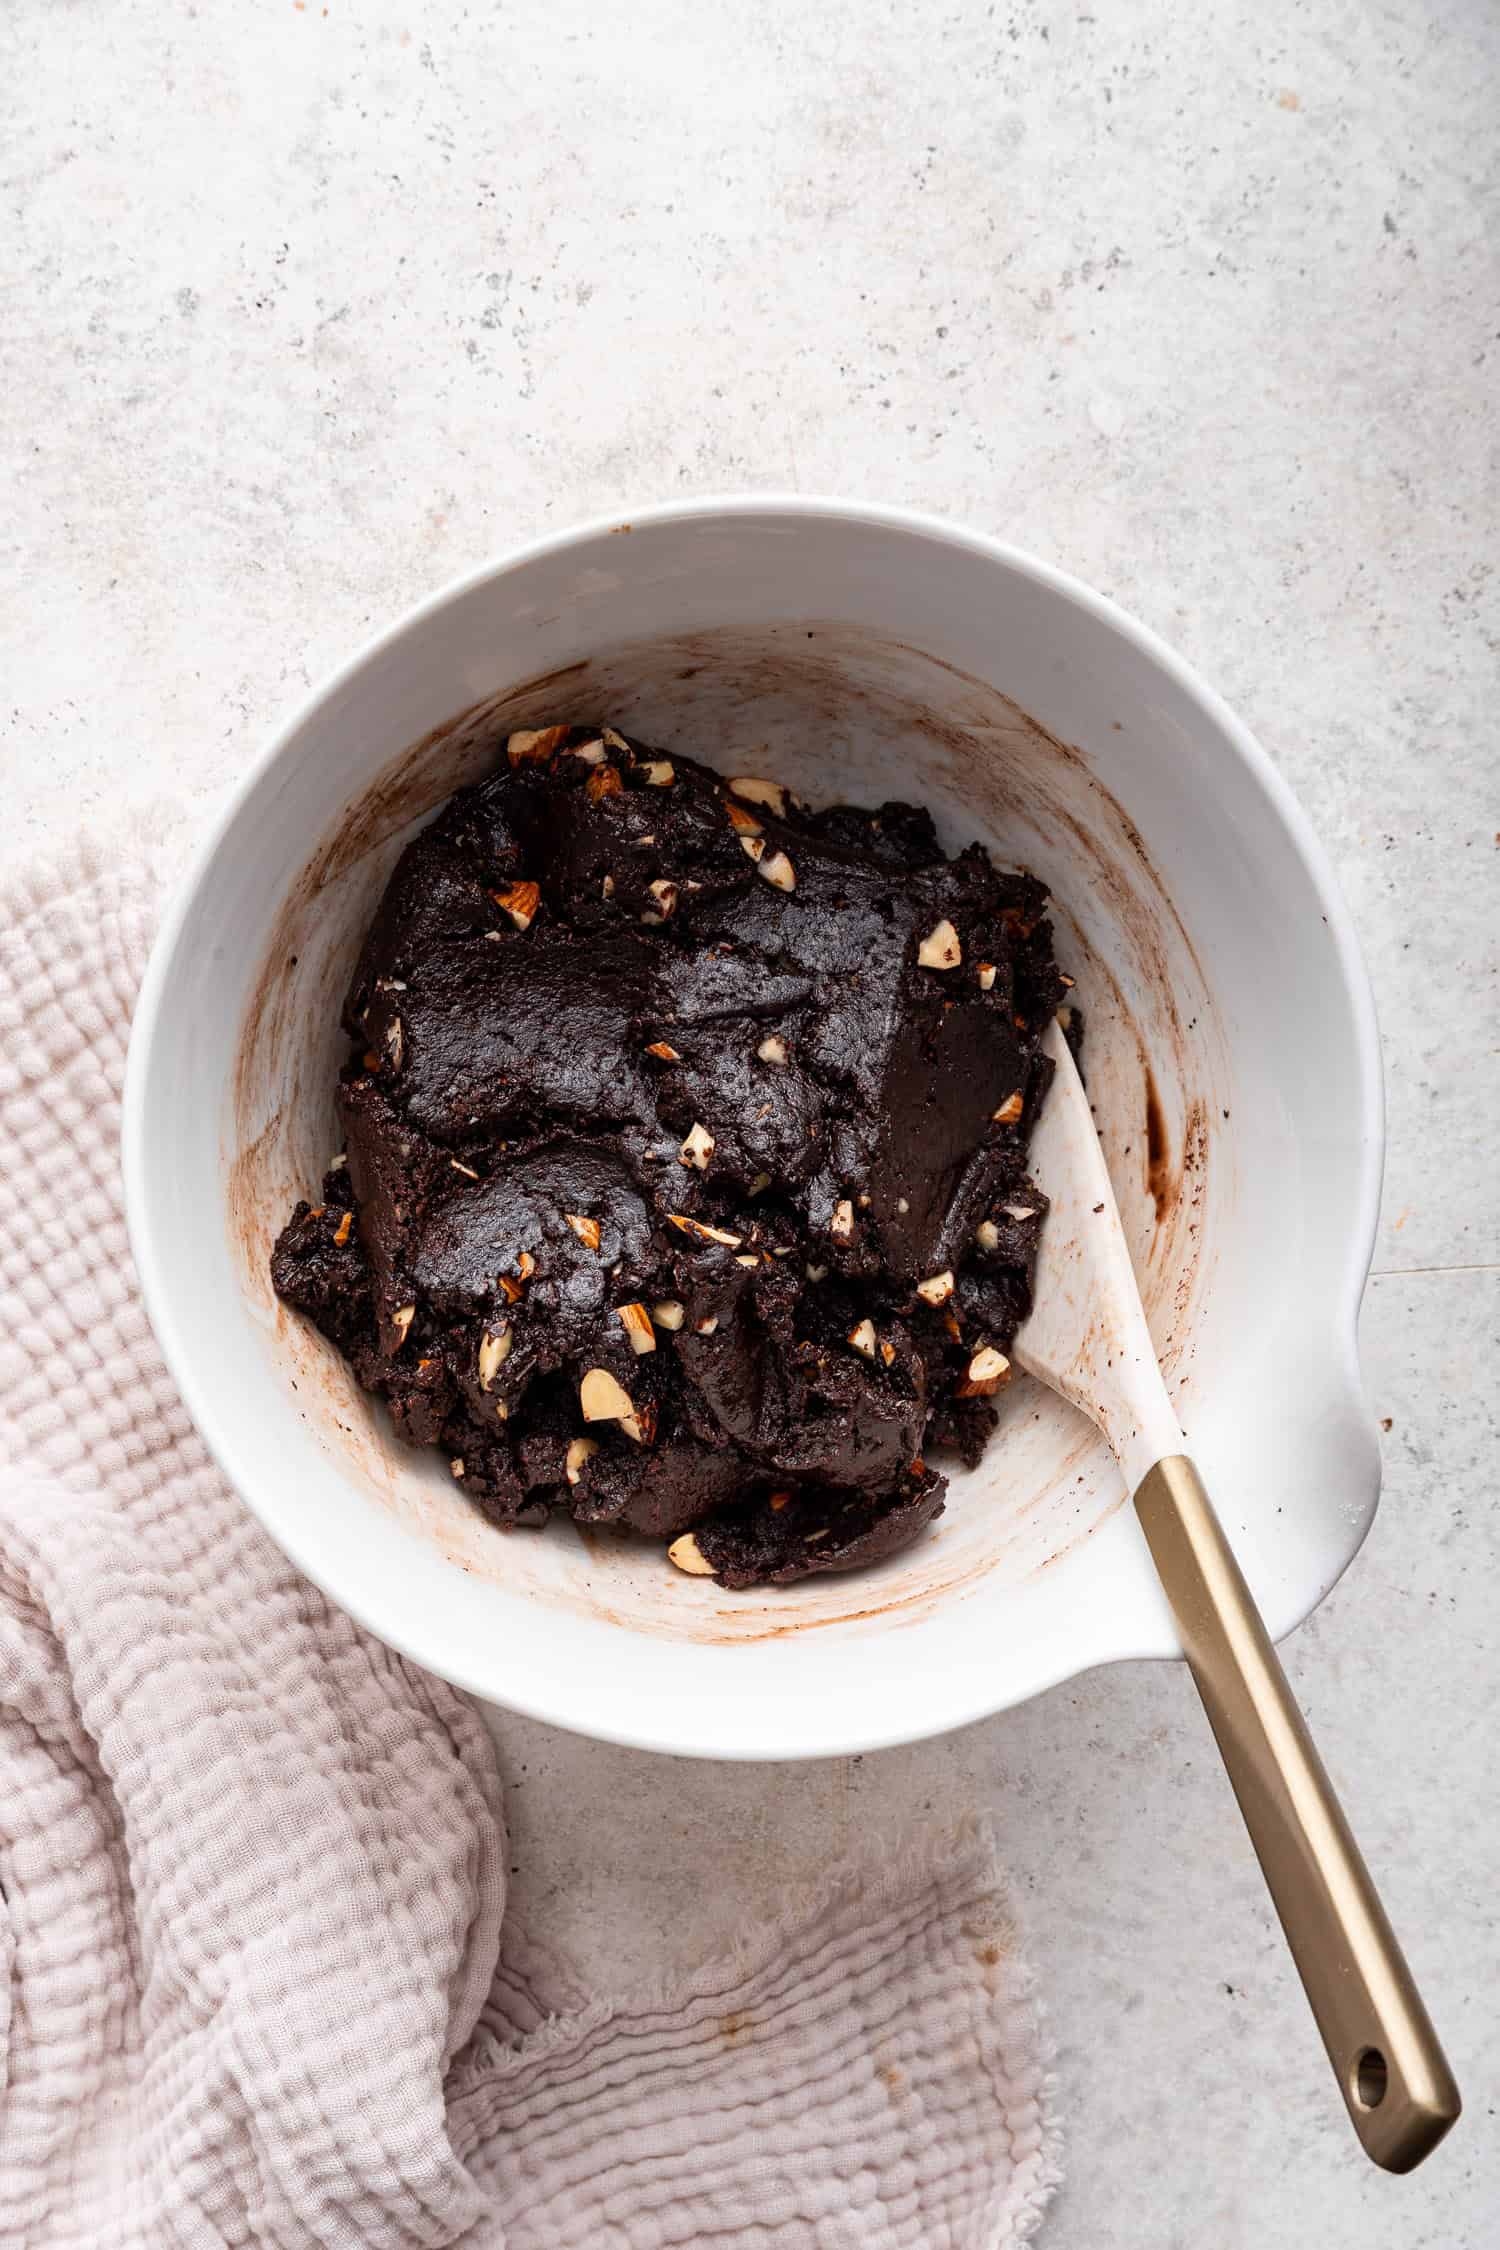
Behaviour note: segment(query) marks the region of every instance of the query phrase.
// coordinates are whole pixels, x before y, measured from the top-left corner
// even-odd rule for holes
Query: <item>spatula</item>
[[[1460,2114],[1460,2092],[1239,1567],[1191,1460],[1156,1359],[1115,1200],[1084,1088],[1061,1031],[1054,1021],[1044,1044],[1057,1069],[1031,1145],[1031,1172],[1052,1203],[1042,1233],[1033,1309],[1013,1348],[1018,1363],[1085,1413],[1101,1430],[1120,1466],[1237,1799],[1359,2141],[1373,2162],[1395,2173],[1411,2170],[1436,2146]]]

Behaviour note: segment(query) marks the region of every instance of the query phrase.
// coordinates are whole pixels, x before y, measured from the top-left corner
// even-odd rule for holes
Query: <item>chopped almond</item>
[[[539,885],[531,881],[518,881],[504,890],[490,893],[496,903],[507,913],[517,929],[523,931],[529,928],[536,914],[540,901]]]
[[[508,1322],[495,1331],[486,1331],[481,1338],[478,1353],[477,1369],[481,1388],[486,1391],[490,1389],[496,1375],[510,1354],[513,1340]]]
[[[580,1385],[580,1405],[585,1421],[612,1420],[622,1422],[634,1417],[635,1409],[631,1398],[614,1376],[606,1369],[597,1366],[586,1370]]]
[[[706,1170],[716,1147],[715,1139],[701,1123],[695,1122],[679,1148],[679,1161],[685,1166],[702,1170]]]
[[[617,1315],[637,1355],[642,1355],[656,1351],[656,1339],[651,1315],[644,1303],[632,1302],[617,1308]]]
[[[930,969],[946,971],[959,966],[962,956],[961,942],[952,921],[944,918],[935,925],[920,942],[917,957],[919,964]]]
[[[712,1242],[734,1249],[739,1249],[743,1238],[727,1230],[715,1227],[682,1214],[668,1213],[668,1221],[680,1231],[694,1236],[701,1240]]]
[[[519,730],[509,735],[506,746],[508,759],[512,766],[527,762],[543,762],[564,743],[570,730],[567,726],[553,726],[536,730]]]
[[[668,1560],[680,1571],[688,1575],[713,1576],[716,1568],[703,1554],[692,1533],[685,1533],[670,1544],[667,1550]]]
[[[740,776],[731,779],[729,787],[742,801],[763,805],[779,817],[785,818],[787,806],[787,791],[784,784],[768,778]]]

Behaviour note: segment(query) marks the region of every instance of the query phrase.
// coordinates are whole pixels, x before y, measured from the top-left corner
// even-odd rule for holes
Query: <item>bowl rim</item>
[[[261,781],[294,740],[365,667],[470,593],[548,558],[613,534],[685,523],[769,519],[840,522],[950,546],[1029,580],[1106,626],[1162,670],[1214,728],[1263,791],[1321,904],[1342,982],[1357,1059],[1358,1173],[1354,1215],[1332,1315],[1336,1374],[1346,1396],[1364,1395],[1358,1352],[1358,1315],[1376,1244],[1385,1152],[1385,1099],[1378,1023],[1369,975],[1333,865],[1294,792],[1261,744],[1214,688],[1155,631],[1068,571],[990,534],[920,509],[859,499],[770,492],[703,495],[610,512],[521,542],[452,578],[373,633],[301,698],[256,750],[205,826],[166,903],[138,994],[130,1031],[122,1098],[121,1161],[127,1231],[145,1308],[164,1360],[199,1435],[240,1499],[263,1524],[251,1475],[226,1442],[196,1379],[148,1216],[145,1116],[149,1066],[182,933],[206,874]],[[1120,1646],[1047,1671],[1021,1695],[998,1705],[982,1698],[973,1710],[846,1745],[852,1752],[939,1736],[1104,1664],[1164,1653],[1128,1635]],[[279,1528],[271,1535],[297,1569],[358,1622],[425,1669],[442,1672],[407,1634],[350,1606],[305,1547]],[[686,1756],[797,1757],[796,1749],[710,1751],[651,1740],[602,1716],[585,1730],[598,1739]],[[1315,1585],[1281,1630],[1289,1632],[1317,1607],[1363,1545],[1378,1505],[1378,1486],[1359,1517],[1348,1553],[1327,1584]],[[507,1691],[506,1705],[547,1723],[585,1731],[540,1697]],[[494,1700],[494,1687],[462,1677],[454,1684]],[[817,1744],[800,1755],[834,1754]]]

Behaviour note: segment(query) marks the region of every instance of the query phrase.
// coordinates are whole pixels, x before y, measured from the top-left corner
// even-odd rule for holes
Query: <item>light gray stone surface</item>
[[[1369,1383],[1390,1428],[1386,1500],[1366,1551],[1287,1656],[1467,2085],[1469,2116],[1426,2171],[1393,2183],[1357,2159],[1184,1674],[1146,1665],[1091,1677],[940,1745],[799,1771],[680,1767],[500,1719],[522,1889],[556,1932],[611,1974],[699,1940],[726,1897],[752,1905],[842,1850],[981,1808],[996,1822],[1023,1898],[1057,2043],[1069,2180],[1044,2236],[1054,2250],[1164,2247],[1477,2250],[1500,2239],[1496,1905],[1500,1534],[1493,1505],[1496,1343],[1495,724],[1500,23],[1488,0],[1313,0],[1273,11],[1238,0],[1116,0],[1112,6],[657,1],[400,8],[388,0],[142,7],[12,0],[0,14],[4,263],[0,270],[5,854],[130,798],[216,793],[309,682],[413,597],[533,529],[692,490],[782,486],[911,501],[998,530],[1110,590],[1189,654],[1261,733],[1331,845],[1370,956],[1387,1041],[1392,1137],[1386,1211],[1364,1330]]]

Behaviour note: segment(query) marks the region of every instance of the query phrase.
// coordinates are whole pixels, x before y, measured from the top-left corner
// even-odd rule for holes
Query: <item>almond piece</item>
[[[917,1294],[928,1304],[935,1307],[944,1303],[952,1296],[954,1288],[954,1276],[951,1270],[945,1270],[917,1283]]]
[[[668,1560],[680,1571],[690,1576],[715,1576],[715,1567],[703,1554],[693,1534],[686,1532],[669,1545],[667,1550]]]
[[[997,974],[995,965],[987,962],[983,962],[978,965],[977,973],[979,986],[983,990],[987,991],[993,988]]]
[[[393,1017],[388,1024],[385,1035],[385,1045],[393,1070],[399,1072],[402,1066],[404,1051],[404,1037],[400,1017]]]
[[[450,1159],[450,1167],[464,1176],[476,1181],[481,1177],[476,1170],[457,1159]]]
[[[866,1317],[850,1332],[847,1340],[854,1350],[872,1361],[876,1353],[876,1335],[872,1319]]]
[[[760,1041],[756,1051],[758,1059],[768,1064],[783,1065],[788,1061],[788,1050],[784,1039],[778,1035],[773,1034]]]
[[[570,754],[586,764],[593,766],[603,763],[606,755],[606,750],[602,739],[596,738],[573,749]]]
[[[415,1316],[415,1304],[409,1304],[396,1309],[391,1316],[391,1324],[397,1334],[397,1348],[404,1343]]]
[[[783,850],[759,859],[758,870],[764,879],[783,892],[790,892],[795,889],[796,879],[793,863]]]
[[[1037,1210],[1033,1207],[1017,1204],[1006,1204],[1003,1208],[1007,1216],[1017,1223],[1025,1222],[1037,1216]]]
[[[760,1261],[759,1256],[753,1253],[737,1253],[735,1261],[743,1267],[753,1269],[758,1268]]]
[[[739,837],[742,847],[749,857],[758,864],[763,857],[766,849],[764,837],[758,834],[746,834]]]
[[[665,920],[674,912],[678,901],[678,886],[668,878],[659,878],[650,882],[649,889],[656,901],[660,919]]]
[[[715,1139],[701,1123],[695,1122],[679,1149],[679,1162],[688,1167],[706,1171],[716,1146]]]
[[[762,824],[753,815],[731,800],[726,802],[726,810],[731,825],[743,836],[760,836],[763,832]]]
[[[787,1489],[769,1494],[768,1505],[772,1512],[781,1512],[790,1504],[793,1498],[793,1493]]]
[[[646,1048],[646,1052],[665,1062],[679,1062],[682,1058],[678,1050],[667,1042],[663,1040],[650,1043]]]
[[[564,1215],[568,1225],[578,1239],[590,1250],[597,1253],[600,1247],[601,1235],[600,1222],[594,1217],[570,1213]]]
[[[595,768],[589,775],[585,788],[586,795],[591,802],[598,803],[606,797],[623,791],[623,784],[618,768],[611,764],[605,764]]]
[[[490,894],[494,900],[509,916],[518,931],[524,931],[529,928],[536,914],[540,901],[540,885],[530,881],[518,881],[503,891],[495,891]]]
[[[624,1422],[635,1419],[635,1409],[629,1394],[607,1369],[595,1366],[587,1370],[580,1384],[580,1405],[585,1422],[606,1420]]]
[[[975,1352],[968,1366],[968,1380],[974,1383],[994,1382],[1008,1373],[1010,1365],[1008,1358],[993,1346],[983,1345]]]
[[[656,1351],[656,1337],[650,1313],[644,1303],[632,1302],[617,1308],[617,1314],[637,1356]]]
[[[809,1283],[816,1285],[826,1279],[829,1270],[827,1266],[810,1263],[805,1266],[805,1274]]]
[[[937,923],[920,942],[917,957],[919,964],[930,969],[947,971],[958,966],[963,955],[957,931],[951,921],[945,918]]]
[[[452,1457],[450,1461],[450,1470],[455,1479],[461,1480],[465,1474],[465,1463],[462,1457]]]
[[[599,1453],[598,1442],[583,1436],[572,1440],[568,1446],[565,1464],[566,1480],[571,1487],[579,1483],[585,1463]]]
[[[601,729],[602,738],[608,748],[629,755],[630,746],[626,738],[613,728],[606,726]]]
[[[354,1212],[346,1210],[341,1219],[333,1237],[334,1245],[338,1247],[343,1247],[349,1242]]]
[[[740,776],[730,779],[729,788],[743,801],[764,806],[780,818],[785,818],[787,806],[787,791],[784,784],[768,778]]]
[[[536,730],[519,730],[510,734],[506,744],[507,757],[512,766],[527,762],[545,761],[566,739],[569,730],[568,726],[553,726]]]
[[[1007,1097],[993,1114],[993,1121],[1005,1124],[1016,1124],[1021,1118],[1024,1105],[1022,1092],[1016,1091]]]
[[[980,1249],[993,1254],[999,1247],[999,1237],[998,1230],[993,1221],[986,1219],[981,1222],[976,1230],[975,1239]]]
[[[477,1364],[480,1387],[487,1392],[491,1388],[496,1375],[510,1354],[513,1340],[509,1324],[505,1323],[496,1331],[486,1330],[479,1343]]]
[[[654,760],[646,762],[637,768],[646,784],[655,787],[671,786],[675,781],[675,768],[669,760]]]
[[[716,1243],[734,1249],[740,1248],[743,1238],[729,1230],[718,1228],[685,1215],[668,1213],[668,1221],[680,1231],[702,1240]]]
[[[851,1200],[845,1199],[836,1203],[829,1229],[831,1235],[838,1240],[847,1241],[852,1238],[854,1227],[854,1207]]]
[[[680,1301],[668,1299],[659,1302],[651,1308],[651,1317],[656,1326],[668,1332],[676,1332],[682,1328],[685,1318],[685,1309]]]

